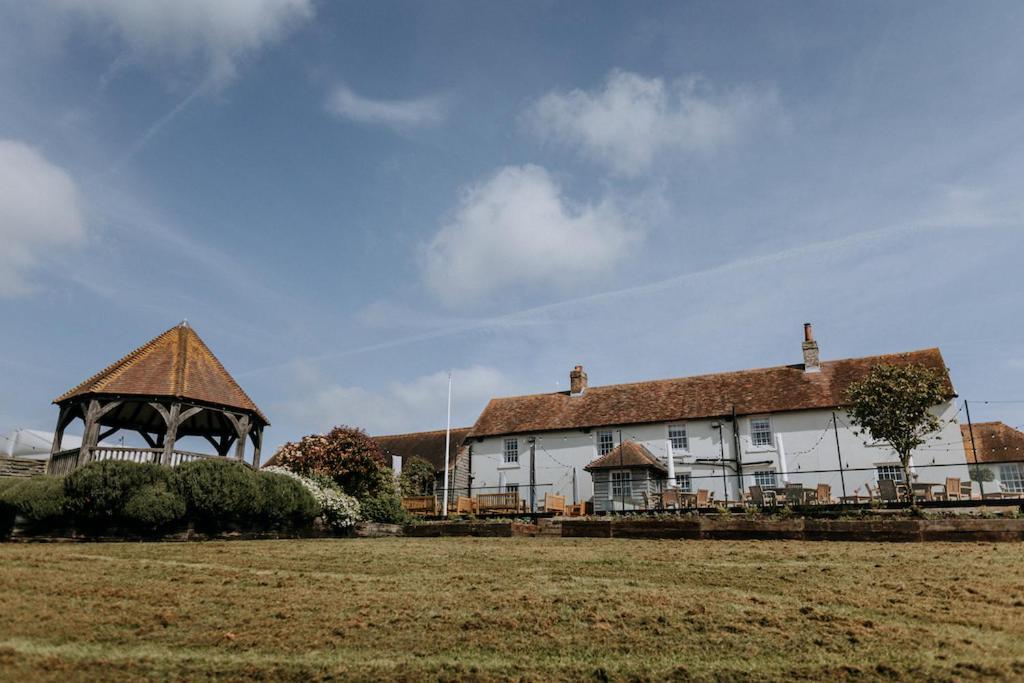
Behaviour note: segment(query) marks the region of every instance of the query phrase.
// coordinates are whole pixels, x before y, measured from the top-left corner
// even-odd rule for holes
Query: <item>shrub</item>
[[[42,525],[53,524],[65,517],[67,501],[64,494],[64,481],[61,477],[35,476],[7,486],[0,493],[0,500],[17,514],[24,516],[29,523]]]
[[[266,528],[287,529],[301,528],[311,523],[320,513],[320,506],[310,491],[297,479],[274,472],[263,471],[256,473],[261,491],[261,508],[259,514],[260,521]]]
[[[185,500],[189,518],[200,527],[217,529],[232,526],[253,527],[257,521],[261,508],[261,488],[255,472],[240,462],[212,458],[185,463],[174,471],[174,490]]]
[[[434,492],[435,478],[435,469],[430,463],[420,457],[411,457],[403,464],[399,483],[401,494],[407,496],[418,496],[429,495]]]
[[[360,502],[362,515],[365,520],[374,522],[404,524],[411,520],[411,516],[401,505],[400,499],[393,495],[383,495],[364,499]]]
[[[133,493],[126,503],[122,512],[122,517],[126,524],[142,532],[153,533],[166,530],[174,524],[183,519],[186,513],[186,504],[182,497],[162,483],[143,486]]]
[[[344,493],[340,489],[330,478],[317,476],[303,476],[282,467],[273,466],[264,468],[261,472],[267,472],[291,478],[300,484],[312,495],[318,507],[318,513],[327,525],[337,529],[344,529],[352,527],[360,518],[361,512],[359,502],[354,498]]]
[[[171,471],[157,464],[109,460],[89,463],[69,474],[64,481],[64,492],[67,498],[68,512],[87,525],[105,525],[124,521],[125,508],[129,500],[143,487],[158,485],[167,486],[171,477]]]
[[[394,485],[391,471],[378,444],[361,430],[356,428],[340,426],[323,435],[304,436],[298,443],[290,442],[281,447],[274,457],[281,466],[304,476],[317,475],[330,477],[346,493],[359,499],[376,496],[393,491]]]

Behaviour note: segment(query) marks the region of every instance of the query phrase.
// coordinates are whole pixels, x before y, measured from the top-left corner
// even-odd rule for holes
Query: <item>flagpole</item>
[[[448,517],[449,483],[449,460],[450,448],[451,426],[451,408],[452,386],[452,376],[449,370],[448,379],[447,417],[444,461],[443,498],[442,516]]]

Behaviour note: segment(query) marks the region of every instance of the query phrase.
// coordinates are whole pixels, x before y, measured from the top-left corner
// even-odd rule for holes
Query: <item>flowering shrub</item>
[[[329,477],[346,493],[359,499],[395,492],[391,471],[378,444],[359,428],[340,426],[332,429],[326,434],[305,435],[299,442],[289,442],[282,446],[275,455],[275,460],[280,466],[305,476],[317,475]]]
[[[284,475],[294,479],[307,489],[316,501],[320,508],[320,513],[325,523],[334,528],[343,529],[352,527],[360,518],[360,504],[356,499],[342,492],[330,478],[316,475],[304,476],[280,466],[269,466],[260,471]]]

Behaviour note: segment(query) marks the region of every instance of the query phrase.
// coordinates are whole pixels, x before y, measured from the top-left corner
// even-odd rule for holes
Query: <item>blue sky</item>
[[[1024,424],[1024,404],[980,404],[985,400],[1023,400],[1024,139],[1024,7],[1017,3],[791,3],[319,2],[308,0],[161,3],[130,0],[21,2],[0,0],[0,304],[2,308],[0,425],[52,429],[54,396],[186,317],[271,419],[268,446],[343,422],[381,433],[444,427],[446,371],[455,372],[455,422],[469,425],[490,396],[565,389],[572,365],[585,364],[593,385],[798,362],[802,322],[813,320],[825,359],[941,346],[961,396],[978,403],[973,417]]]

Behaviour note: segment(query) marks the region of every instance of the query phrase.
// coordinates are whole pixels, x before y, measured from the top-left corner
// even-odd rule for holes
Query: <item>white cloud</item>
[[[714,93],[696,78],[666,82],[661,78],[651,78],[621,70],[613,70],[602,88],[596,91],[573,90],[566,92],[551,91],[532,104],[526,114],[527,125],[542,137],[582,149],[588,156],[606,164],[621,175],[636,175],[648,169],[660,153],[700,153],[710,151],[735,141],[744,130],[760,118],[777,114],[777,101],[773,92],[746,88],[737,89],[724,93]]]
[[[25,274],[37,264],[43,252],[54,247],[72,246],[85,241],[85,227],[74,182],[66,172],[49,162],[36,150],[17,141],[0,139],[0,277],[0,296],[11,297],[28,293],[31,289]]]
[[[466,189],[454,215],[426,247],[423,260],[425,281],[444,302],[452,305],[480,302],[496,291],[508,288],[518,292],[543,290],[552,286],[566,289],[606,272],[617,264],[641,238],[640,231],[630,228],[621,210],[609,199],[596,204],[574,204],[564,197],[561,190],[545,169],[534,165],[504,167],[486,181]]]
[[[421,376],[406,382],[394,382],[379,390],[333,384],[323,385],[315,369],[307,365],[299,371],[301,395],[282,407],[303,429],[321,431],[342,424],[361,427],[371,434],[401,433],[411,431],[441,429],[445,427],[447,404],[447,373],[443,371]],[[509,393],[509,382],[497,369],[481,366],[453,370],[453,426],[458,427],[472,424],[490,398]]]
[[[196,61],[205,64],[211,81],[222,84],[234,78],[240,60],[268,44],[279,40],[296,26],[312,17],[314,12],[313,0],[177,0],[170,2],[163,0],[56,0],[59,6],[83,16],[120,37],[134,58],[147,61],[185,63]]]
[[[431,97],[403,100],[374,100],[360,95],[343,85],[335,87],[328,100],[328,109],[335,115],[361,123],[381,125],[398,129],[403,129],[434,125],[443,121],[446,114],[444,102],[441,98]]]

